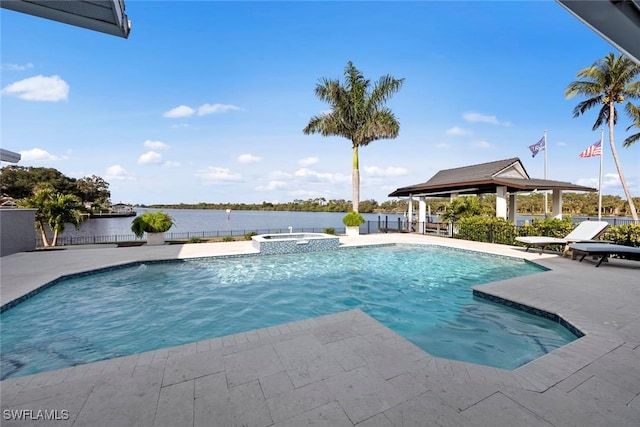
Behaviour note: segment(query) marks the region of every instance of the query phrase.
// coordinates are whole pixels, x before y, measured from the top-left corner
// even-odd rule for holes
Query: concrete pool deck
[[[360,426],[638,426],[640,418],[640,262],[614,260],[595,269],[593,260],[579,262],[553,254],[527,253],[520,248],[409,234],[386,234],[341,238],[341,244],[414,243],[436,244],[530,259],[552,270],[480,286],[483,292],[560,315],[587,335],[516,370],[511,371],[432,357],[362,312],[355,310],[160,350],[1,381],[2,426],[19,425],[120,426]],[[255,253],[250,241],[244,242],[121,248],[81,248],[21,253],[0,258],[0,297],[3,305],[61,276],[135,261]],[[45,422],[37,417],[56,416],[59,420]],[[28,420],[15,420],[19,414]]]

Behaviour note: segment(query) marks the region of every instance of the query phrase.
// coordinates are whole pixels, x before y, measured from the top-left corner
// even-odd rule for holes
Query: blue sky
[[[601,137],[591,129],[597,112],[572,119],[572,109],[582,98],[565,99],[564,90],[580,70],[615,49],[553,1],[467,2],[282,2],[151,1],[127,0],[125,7],[133,26],[129,40],[1,9],[1,146],[22,154],[21,166],[53,167],[74,178],[98,174],[109,182],[113,203],[282,202],[307,198],[351,199],[351,143],[346,139],[301,133],[311,117],[329,108],[315,97],[314,88],[321,77],[341,78],[349,60],[373,82],[386,73],[406,80],[401,90],[387,103],[401,123],[400,134],[396,139],[375,141],[360,150],[361,199],[389,200],[386,195],[397,188],[426,181],[439,170],[519,156],[531,177],[543,178],[544,154],[532,158],[528,147],[548,132],[548,178],[597,187],[599,158],[580,159],[578,154]],[[616,129],[616,142],[624,173],[633,195],[640,195],[640,145],[622,148],[629,120],[622,116]],[[603,193],[624,196],[605,136]]]

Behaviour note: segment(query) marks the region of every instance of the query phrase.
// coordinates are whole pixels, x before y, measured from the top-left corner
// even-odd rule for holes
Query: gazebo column
[[[422,234],[426,233],[425,232],[426,220],[426,199],[423,195],[419,199],[419,212],[417,220],[418,222],[418,229],[417,231]]]
[[[408,207],[407,216],[408,214],[407,221],[407,231],[412,231],[411,227],[412,223],[413,215],[413,196],[411,193],[409,196],[408,203]]]
[[[562,219],[562,190],[558,189],[554,189],[552,195],[552,217],[555,218]]]
[[[517,225],[516,215],[517,213],[517,194],[513,193],[509,194],[508,198],[509,202],[508,209],[508,220],[512,222],[513,222],[514,225]]]
[[[507,188],[504,186],[496,186],[496,217],[507,219]]]

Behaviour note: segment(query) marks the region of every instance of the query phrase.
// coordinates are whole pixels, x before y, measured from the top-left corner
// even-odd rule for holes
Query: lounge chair
[[[577,253],[582,254],[580,262],[587,256],[599,256],[600,258],[595,267],[599,267],[601,263],[608,260],[609,256],[613,254],[620,255],[631,255],[632,259],[640,260],[640,247],[634,247],[616,244],[600,243],[575,243],[568,245],[573,252],[574,260]]]
[[[540,247],[541,253],[545,247],[553,245],[564,245],[565,247],[563,253],[564,255],[569,249],[569,243],[586,242],[594,242],[597,237],[603,233],[608,226],[608,222],[602,221],[582,221],[576,228],[563,238],[559,238],[543,236],[522,236],[516,237],[516,240],[526,245],[526,251],[528,251],[530,247],[535,246]]]

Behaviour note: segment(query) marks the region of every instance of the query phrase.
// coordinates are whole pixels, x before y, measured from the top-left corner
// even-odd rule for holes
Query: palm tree
[[[636,222],[639,218],[622,170],[614,141],[614,126],[617,121],[616,103],[624,102],[625,98],[635,99],[640,98],[640,82],[634,81],[640,73],[640,67],[627,57],[623,55],[617,56],[610,52],[603,58],[598,60],[591,66],[578,71],[577,77],[581,79],[570,83],[565,92],[567,100],[576,95],[583,95],[588,98],[580,103],[573,109],[573,118],[578,117],[591,108],[601,105],[596,122],[593,127],[593,131],[605,123],[608,125],[610,146],[619,177],[629,205],[632,217]]]
[[[626,129],[628,131],[634,127],[640,129],[640,106],[633,105],[632,103],[628,103],[625,107],[625,109],[634,122]],[[640,140],[640,132],[639,132],[626,138],[623,144],[623,147],[628,147]]]
[[[345,81],[343,85],[337,80],[322,78],[315,88],[315,94],[319,99],[328,103],[331,107],[331,111],[312,117],[307,126],[302,130],[306,134],[319,133],[323,136],[340,136],[348,139],[352,142],[353,158],[352,186],[353,196],[353,211],[358,212],[360,195],[360,182],[358,149],[378,139],[391,139],[398,136],[400,125],[392,111],[383,104],[400,89],[405,79],[397,79],[389,75],[382,76],[370,90],[371,82],[363,77],[362,73],[349,61],[344,71]]]
[[[48,201],[48,223],[54,233],[51,245],[56,246],[59,233],[63,232],[65,228],[65,224],[69,223],[73,225],[78,229],[84,218],[82,214],[83,208],[81,201],[77,196],[69,194],[64,194],[57,193]]]
[[[50,246],[46,232],[48,223],[48,207],[47,205],[53,194],[53,188],[44,187],[34,191],[34,194],[30,197],[25,198],[18,201],[18,205],[27,208],[36,209],[35,216],[35,227],[41,234],[44,246],[46,247]]]
[[[59,233],[63,231],[66,223],[72,223],[77,229],[84,219],[82,213],[84,209],[79,198],[71,194],[64,195],[59,193],[55,193],[53,189],[49,187],[44,187],[35,191],[33,196],[19,201],[19,204],[24,207],[36,209],[35,218],[35,224],[36,228],[41,234],[44,247],[56,246]],[[53,232],[52,242],[50,244],[46,233],[49,227]]]

